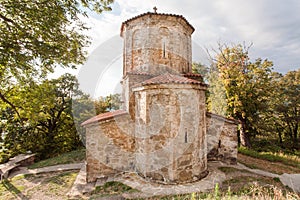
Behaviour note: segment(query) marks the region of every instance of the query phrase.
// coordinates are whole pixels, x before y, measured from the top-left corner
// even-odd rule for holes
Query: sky
[[[155,5],[158,13],[168,13],[182,15],[192,24],[196,31],[192,34],[193,60],[205,64],[209,63],[209,57],[206,52],[206,49],[210,50],[217,47],[218,42],[230,44],[239,44],[244,43],[249,46],[252,43],[249,53],[251,59],[261,58],[273,61],[274,65],[274,70],[283,73],[300,68],[300,15],[298,14],[300,9],[300,0],[294,0],[203,0],[115,0],[111,12],[105,12],[100,15],[93,13],[89,13],[89,18],[82,18],[91,28],[87,33],[93,41],[88,49],[89,56],[85,64],[79,68],[76,72],[82,89],[93,97],[105,96],[111,93],[121,92],[120,82],[122,77],[122,39],[120,36],[120,28],[122,22],[137,15],[147,12],[152,12]]]

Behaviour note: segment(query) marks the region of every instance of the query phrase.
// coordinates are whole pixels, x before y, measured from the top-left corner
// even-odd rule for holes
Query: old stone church
[[[124,172],[135,172],[144,178],[152,181],[170,184],[185,183],[199,180],[208,174],[207,162],[211,160],[218,160],[228,163],[236,163],[237,153],[237,122],[211,113],[206,112],[205,93],[207,86],[203,81],[201,75],[192,73],[192,59],[191,36],[195,29],[183,16],[179,15],[158,13],[156,11],[142,14],[132,18],[122,23],[120,36],[124,39],[123,58],[123,69],[122,90],[123,105],[122,109],[98,115],[86,121],[82,124],[86,129],[86,159],[87,181],[92,182],[100,178],[112,176]]]

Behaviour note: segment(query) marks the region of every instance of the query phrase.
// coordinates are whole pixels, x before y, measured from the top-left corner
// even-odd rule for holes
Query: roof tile
[[[121,28],[121,32],[123,32],[123,29],[124,25],[131,21],[135,20],[136,19],[147,15],[151,15],[166,16],[171,16],[178,17],[184,20],[187,24],[187,25],[191,27],[192,31],[192,33],[195,29],[187,20],[186,18],[181,15],[172,14],[164,13],[160,13],[146,12],[148,13],[144,13],[131,18],[123,22]]]
[[[83,126],[96,122],[99,122],[105,120],[111,119],[115,117],[127,114],[129,113],[124,110],[115,110],[115,111],[103,113],[93,117],[87,120],[80,125]]]

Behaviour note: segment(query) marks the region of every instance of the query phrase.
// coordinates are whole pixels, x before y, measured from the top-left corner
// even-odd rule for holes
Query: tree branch
[[[14,24],[16,23],[12,20],[6,17],[0,13],[0,18],[7,22],[9,22],[13,24]]]
[[[8,100],[7,100],[3,94],[2,94],[0,90],[0,99],[4,102],[8,104],[16,113],[18,116],[21,122],[22,125],[23,122],[19,112],[18,111],[16,106]]]

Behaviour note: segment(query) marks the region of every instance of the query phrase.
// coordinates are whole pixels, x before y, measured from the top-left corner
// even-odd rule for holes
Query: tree
[[[72,99],[75,99],[77,108],[84,104],[80,103],[83,102],[88,101],[89,97],[80,91],[78,82],[75,76],[68,74],[66,74],[57,79],[51,80],[46,80],[39,84],[33,84],[29,87],[19,87],[15,87],[14,96],[9,99],[12,103],[18,107],[23,124],[19,118],[14,116],[14,113],[10,106],[3,104],[0,110],[2,113],[2,133],[5,133],[4,142],[5,146],[12,154],[23,153],[28,150],[38,153],[42,157],[48,157],[56,155],[60,153],[76,149],[82,145],[81,138],[76,129],[76,127],[72,113]],[[76,120],[81,122],[92,115],[92,109],[90,105],[90,115],[83,117],[80,115],[76,115]]]
[[[270,84],[270,76],[273,63],[267,60],[262,61],[259,57],[255,62],[251,62],[248,53],[249,48],[241,45],[234,45],[230,47],[226,45],[219,45],[218,53],[214,60],[218,69],[226,92],[227,110],[227,114],[241,122],[241,132],[240,137],[242,146],[251,147],[250,137],[257,133],[257,121],[261,112],[267,107],[267,91]]]
[[[208,86],[206,93],[206,102],[208,111],[224,116],[226,116],[227,102],[226,103],[225,91],[224,86],[221,79],[219,77],[219,71],[215,64],[213,64],[209,67],[205,66],[204,64],[200,63],[193,62],[192,67],[192,72],[196,74],[201,74],[203,78],[202,78],[204,82],[209,84],[209,88]]]
[[[220,74],[218,69],[215,64],[212,64],[207,75],[207,79],[209,84],[208,91],[208,96],[207,100],[208,110],[213,113],[215,113],[222,116],[227,116],[227,109],[226,92],[221,77],[220,79]]]
[[[291,71],[282,77],[279,83],[280,92],[281,100],[279,104],[275,107],[275,112],[276,110],[278,114],[282,114],[280,115],[282,120],[286,125],[287,132],[289,136],[293,143],[293,148],[298,149],[298,142],[300,127],[300,100],[299,96],[300,92],[300,69],[296,70],[298,71]]]
[[[121,105],[121,95],[119,94],[111,94],[105,97],[101,97],[98,99],[94,101],[94,102],[96,113],[97,114],[108,112],[110,111],[119,109]]]
[[[209,68],[205,65],[199,62],[197,63],[198,62],[193,62],[192,65],[192,73],[198,74],[202,75],[203,79],[203,81],[205,81],[206,83],[207,79],[208,78],[206,78],[209,71]]]
[[[84,49],[88,44],[88,37],[82,34],[88,28],[80,21],[80,16],[87,16],[83,8],[93,10],[99,13],[105,10],[110,10],[109,4],[113,2],[113,0],[40,0],[4,0],[0,2],[0,43],[0,99],[7,104],[19,115],[17,107],[11,103],[8,97],[15,84],[27,85],[31,82],[44,77],[50,72],[53,72],[55,67],[60,66],[73,68],[84,61],[86,54]]]
[[[273,126],[278,134],[279,140],[282,145],[283,141],[283,137],[285,136],[285,140],[291,141],[292,148],[297,149],[299,148],[298,142],[299,144],[300,118],[300,101],[299,97],[300,89],[300,70],[295,71],[290,71],[283,76],[278,74],[278,78],[273,81],[272,85],[274,86],[273,91],[273,95],[269,96],[273,99],[270,102],[270,109],[268,113],[272,116],[271,121]]]

